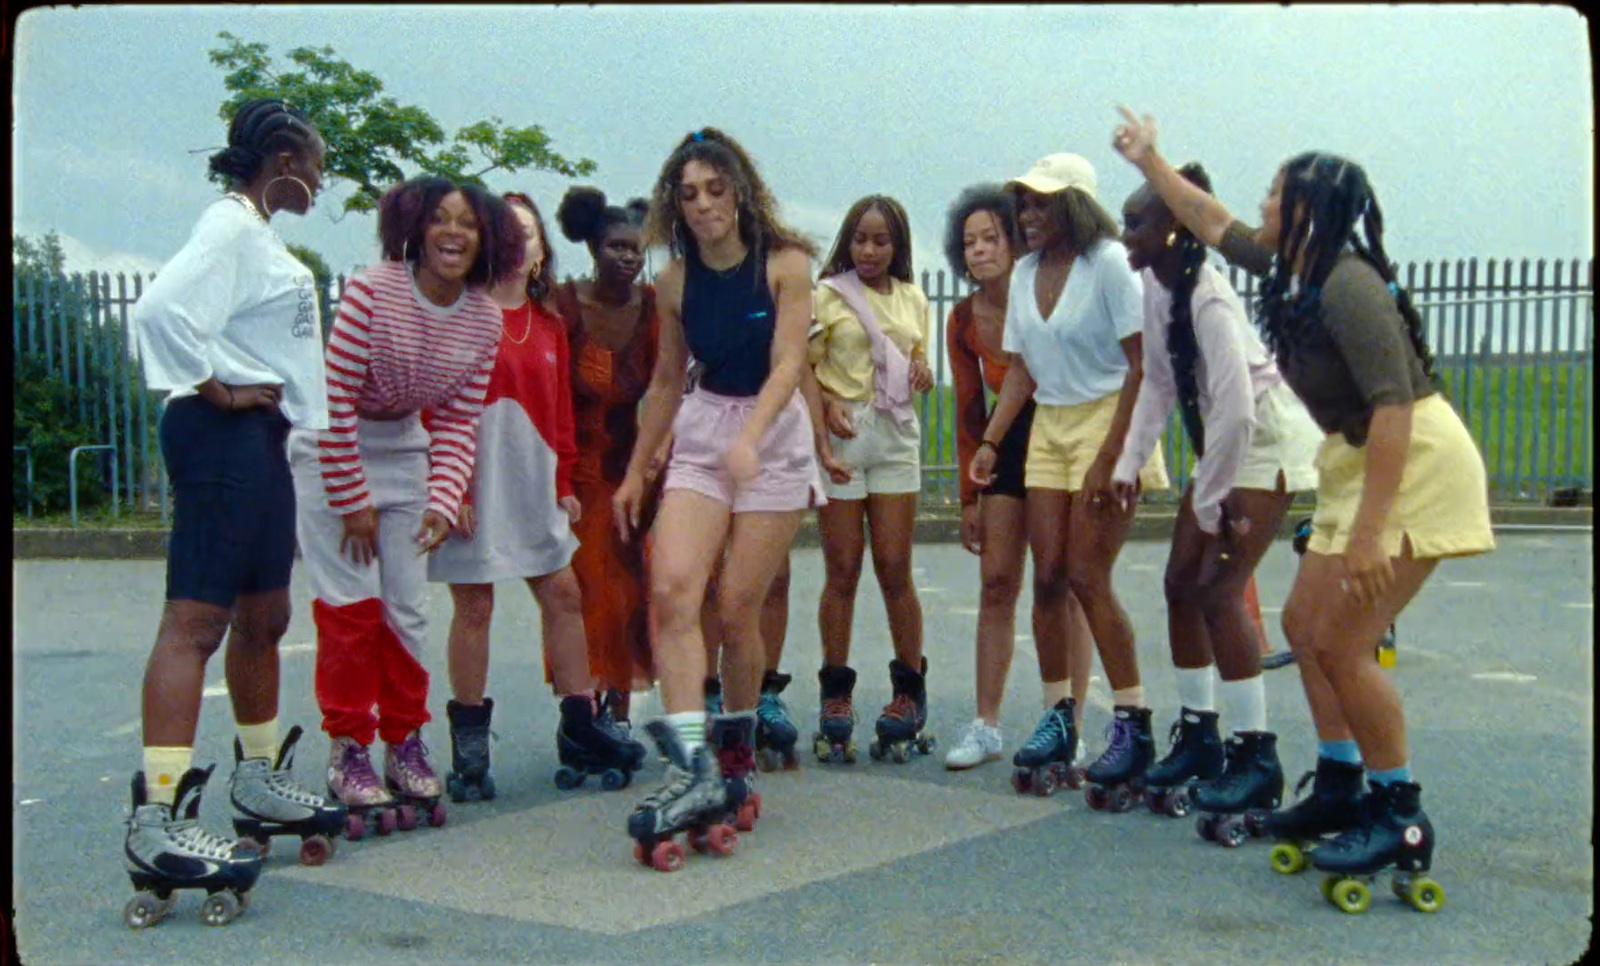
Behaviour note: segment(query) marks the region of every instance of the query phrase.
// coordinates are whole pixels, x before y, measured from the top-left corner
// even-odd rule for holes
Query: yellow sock
[[[275,717],[266,722],[250,725],[239,723],[237,727],[244,758],[265,758],[270,762],[275,762],[278,749],[278,719]]]
[[[174,805],[177,786],[182,776],[189,768],[192,758],[192,747],[160,747],[146,746],[143,751],[146,796],[149,802]]]

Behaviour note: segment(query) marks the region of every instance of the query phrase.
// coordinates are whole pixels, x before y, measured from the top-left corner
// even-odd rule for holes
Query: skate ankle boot
[[[1151,709],[1117,705],[1114,709],[1114,719],[1110,729],[1110,742],[1104,754],[1085,770],[1086,800],[1092,810],[1100,811],[1108,808],[1113,812],[1124,812],[1136,805],[1144,793],[1144,776],[1154,757],[1154,743],[1151,728]]]
[[[397,827],[404,832],[417,828],[420,813],[426,814],[429,826],[440,827],[446,823],[447,810],[442,798],[444,789],[431,764],[427,747],[422,740],[419,729],[412,731],[400,744],[386,744],[384,775],[385,783],[398,803]]]
[[[630,722],[625,713],[619,713],[622,703],[622,693],[616,689],[608,689],[595,693],[595,703],[599,711],[596,721],[597,726],[622,742],[637,746],[637,751],[641,764],[648,753],[644,745],[633,737]]]
[[[1269,732],[1239,732],[1227,741],[1225,766],[1221,775],[1213,781],[1200,783],[1192,787],[1191,796],[1196,808],[1205,813],[1197,822],[1197,830],[1202,838],[1231,848],[1240,845],[1246,837],[1257,838],[1267,835],[1267,819],[1281,802],[1284,780],[1276,751],[1276,734]]]
[[[628,833],[635,841],[634,860],[666,873],[679,869],[685,860],[682,845],[672,839],[677,833],[687,831],[689,844],[696,852],[731,853],[737,845],[737,831],[722,820],[729,810],[728,790],[720,775],[717,758],[709,746],[702,745],[691,753],[670,723],[659,718],[646,724],[646,730],[667,762],[663,785],[640,801],[628,819]]]
[[[202,829],[198,821],[201,798],[214,766],[203,769],[192,768],[179,779],[174,806],[148,801],[143,771],[134,774],[131,787],[132,806],[125,843],[126,869],[137,894],[124,906],[124,920],[131,929],[154,925],[169,915],[177,901],[176,891],[187,889],[204,889],[208,894],[201,907],[201,919],[209,925],[224,925],[238,917],[249,904],[249,894],[261,871],[263,859],[257,850]]]
[[[876,724],[876,738],[868,748],[873,760],[880,761],[887,757],[898,763],[907,763],[913,753],[928,755],[936,741],[926,730],[926,682],[927,660],[922,658],[920,672],[896,658],[889,665],[893,698],[883,710]]]
[[[1370,884],[1384,868],[1396,869],[1391,885],[1394,894],[1422,912],[1434,912],[1443,904],[1443,888],[1425,874],[1430,870],[1435,841],[1433,826],[1420,806],[1420,785],[1411,782],[1373,783],[1364,799],[1360,823],[1313,851],[1311,862],[1318,870],[1329,873],[1323,884],[1323,894],[1333,905],[1350,914],[1363,913],[1370,903]]]
[[[818,729],[814,734],[813,750],[819,761],[825,763],[833,762],[854,763],[856,759],[856,744],[852,735],[856,716],[853,707],[853,690],[857,677],[855,670],[847,666],[825,666],[819,670],[820,702]]]
[[[720,679],[716,677],[707,677],[704,681],[705,709],[708,718],[723,713],[722,689]]]
[[[1223,747],[1218,728],[1218,714],[1213,711],[1197,711],[1184,707],[1169,731],[1170,750],[1166,757],[1151,767],[1145,775],[1145,783],[1148,789],[1146,800],[1151,812],[1179,818],[1190,814],[1189,788],[1192,781],[1207,781],[1221,774],[1223,767]]]
[[[1361,792],[1365,771],[1364,766],[1319,757],[1314,771],[1305,773],[1296,786],[1297,795],[1311,782],[1311,792],[1291,807],[1270,813],[1265,820],[1266,833],[1278,840],[1271,853],[1271,865],[1281,874],[1295,874],[1309,867],[1308,853],[1318,846],[1323,836],[1339,833],[1357,824],[1360,820]]]
[[[446,777],[446,784],[451,800],[455,803],[492,800],[496,793],[495,784],[490,772],[490,728],[494,699],[485,697],[481,705],[466,705],[453,700],[447,702],[447,716],[449,724],[452,750],[451,770]]]
[[[367,747],[348,737],[335,737],[331,741],[327,770],[329,794],[347,808],[345,838],[352,841],[360,840],[369,828],[380,836],[388,836],[397,826],[398,816],[393,797],[379,779],[373,767]]]
[[[1075,702],[1069,697],[1063,699],[1044,713],[1032,734],[1013,756],[1014,771],[1012,779],[1013,787],[1019,794],[1052,795],[1061,787],[1076,789],[1082,785],[1082,769],[1074,765],[1079,743],[1075,721]]]
[[[792,676],[769,670],[764,675],[756,711],[757,725],[755,740],[757,763],[761,771],[792,770],[798,766],[798,757],[795,750],[799,734],[798,729],[780,695],[792,680]]]
[[[334,839],[345,827],[349,809],[311,791],[293,777],[292,768],[294,751],[303,732],[299,726],[293,726],[285,737],[275,761],[264,758],[245,759],[239,738],[234,741],[236,766],[230,782],[230,799],[236,814],[232,822],[235,832],[245,845],[256,848],[263,858],[269,855],[272,837],[296,834],[301,840],[300,861],[307,866],[319,866],[335,853]]]
[[[556,736],[560,766],[554,776],[555,786],[565,791],[581,786],[589,774],[600,774],[602,790],[617,791],[631,784],[632,775],[642,764],[647,753],[643,745],[630,736],[622,737],[615,731],[604,728],[592,698],[587,694],[572,694],[562,698],[560,706],[561,717]]]
[[[761,810],[761,797],[755,786],[756,767],[754,741],[759,726],[757,716],[750,712],[719,715],[708,722],[708,741],[716,752],[720,773],[727,791],[730,811],[727,821],[740,832],[752,832]]]

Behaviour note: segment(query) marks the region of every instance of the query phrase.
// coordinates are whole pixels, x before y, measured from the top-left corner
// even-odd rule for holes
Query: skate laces
[[[419,778],[427,779],[436,777],[428,760],[428,751],[419,733],[412,733],[395,750],[395,762],[404,770]]]
[[[269,773],[265,783],[268,790],[278,797],[294,803],[311,807],[320,807],[326,803],[323,797],[312,792],[293,777],[294,776],[286,769]]]
[[[822,701],[821,717],[834,719],[847,718],[854,722],[857,717],[854,711],[851,698],[847,696],[829,699]]]
[[[344,748],[342,766],[346,787],[365,790],[381,786],[367,750],[359,745],[352,743]]]
[[[639,804],[636,810],[661,807],[685,794],[693,784],[694,774],[691,769],[684,769],[669,761],[666,769],[664,783],[655,791],[648,794]]]
[[[193,854],[213,859],[224,860],[231,858],[236,842],[206,830],[194,819],[178,819],[167,824],[167,831],[174,843]]]
[[[757,716],[766,722],[770,723],[775,720],[780,720],[787,716],[787,707],[776,692],[762,691],[759,697],[756,710]]]
[[[917,709],[915,702],[908,694],[895,694],[890,703],[884,707],[883,715],[909,721],[915,718]]]
[[[1047,713],[1026,743],[1024,747],[1036,750],[1047,749],[1064,739],[1066,730],[1062,712],[1054,710]]]
[[[1169,748],[1177,748],[1182,731],[1182,718],[1174,720],[1169,729],[1168,740]]]
[[[1109,740],[1108,746],[1103,755],[1103,760],[1110,761],[1118,760],[1127,754],[1131,746],[1134,726],[1132,721],[1118,718],[1113,720],[1106,730],[1106,735]]]

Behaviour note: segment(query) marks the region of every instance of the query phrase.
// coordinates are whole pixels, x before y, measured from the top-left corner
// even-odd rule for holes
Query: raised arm
[[[1218,199],[1185,179],[1156,150],[1156,128],[1153,116],[1146,114],[1141,120],[1126,107],[1118,104],[1118,109],[1125,119],[1125,123],[1117,126],[1113,136],[1113,148],[1142,172],[1152,188],[1181,224],[1210,247],[1215,248],[1221,244],[1225,232],[1235,218]]]

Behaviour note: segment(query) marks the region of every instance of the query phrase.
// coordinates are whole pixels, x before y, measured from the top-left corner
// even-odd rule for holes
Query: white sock
[[[1144,693],[1142,685],[1137,685],[1129,688],[1112,691],[1113,706],[1141,708],[1145,707],[1144,700]]]
[[[1220,681],[1217,686],[1221,715],[1224,724],[1234,733],[1245,731],[1266,731],[1266,715],[1264,681],[1259,674],[1250,678],[1237,681]]]
[[[704,710],[665,715],[666,719],[672,726],[684,744],[686,751],[692,754],[706,743],[706,731],[707,715]]]
[[[1043,682],[1043,701],[1045,711],[1053,708],[1063,700],[1070,696],[1072,683],[1070,677],[1056,682]]]
[[[1213,686],[1213,670],[1211,665],[1199,668],[1175,668],[1178,695],[1182,706],[1195,711],[1214,711]]]

